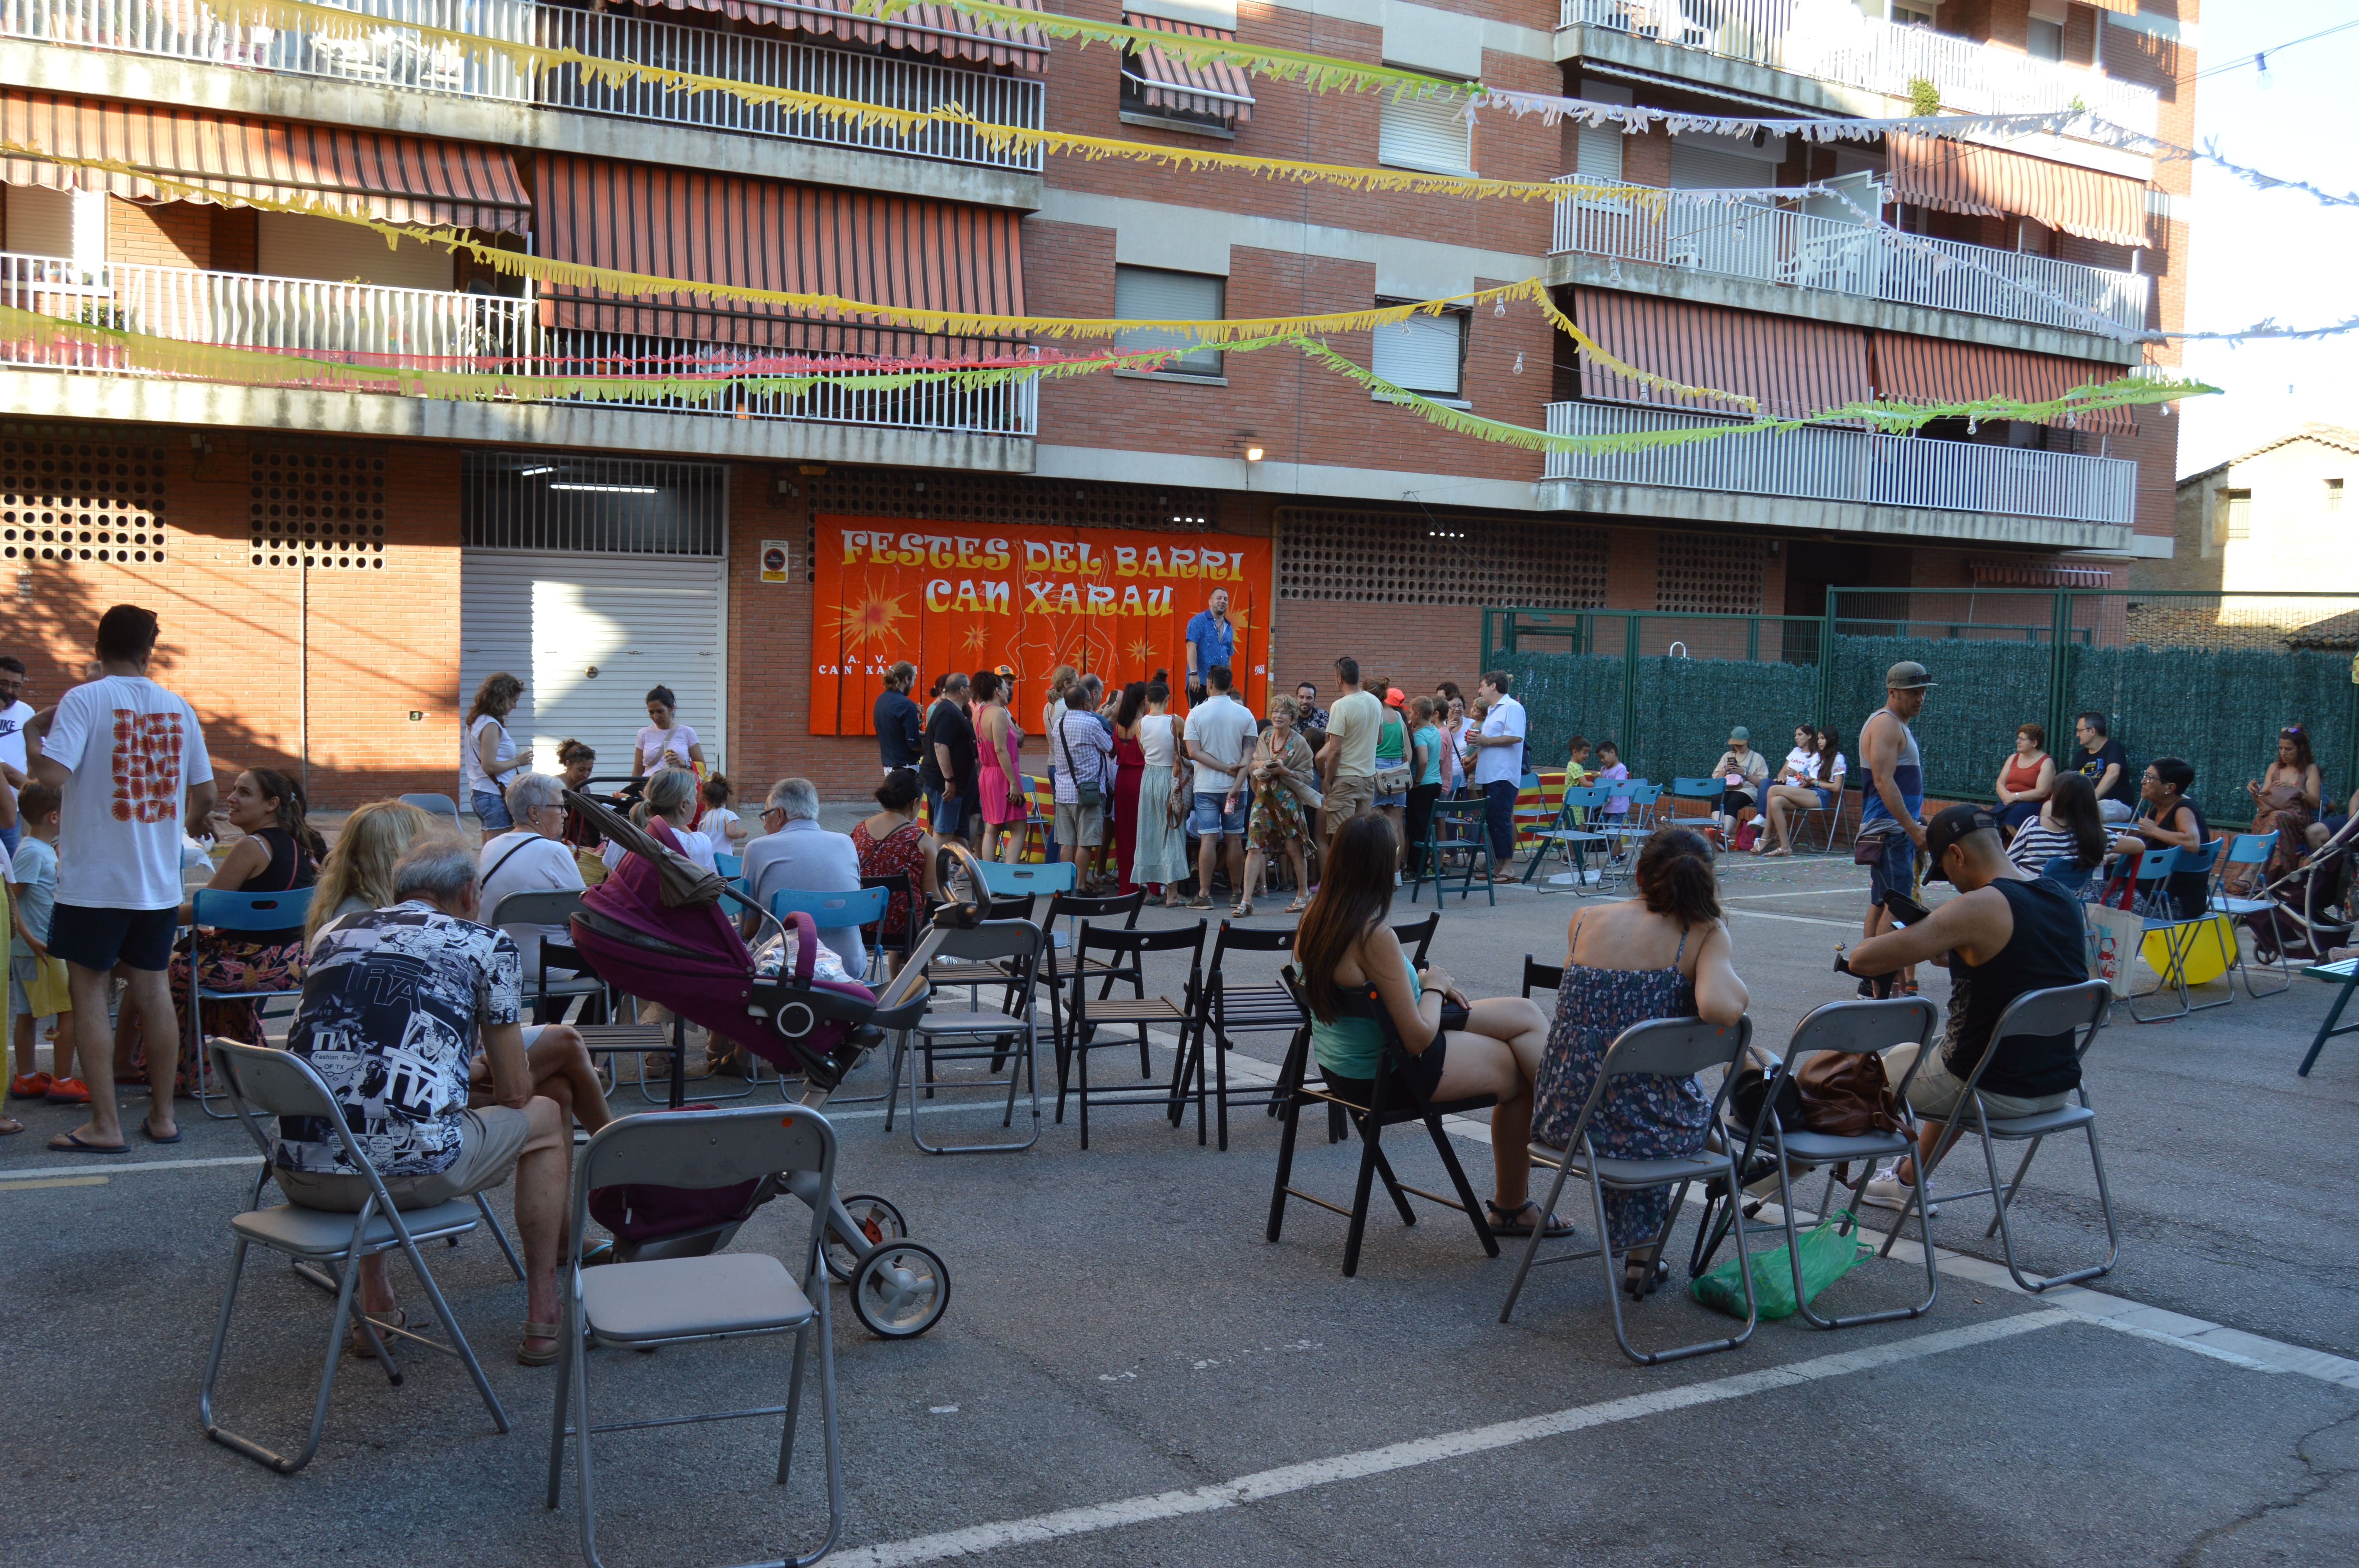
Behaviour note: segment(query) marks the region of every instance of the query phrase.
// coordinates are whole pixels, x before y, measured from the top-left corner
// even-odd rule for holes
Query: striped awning
[[[2102,589],[2111,587],[2113,573],[2107,568],[2001,561],[1977,560],[1968,563],[1973,584],[1977,587],[2067,588]]]
[[[1248,73],[1241,68],[1220,60],[1199,64],[1151,46],[1133,49],[1125,58],[1125,70],[1140,81],[1140,96],[1146,106],[1184,114],[1215,116],[1239,124],[1248,121],[1254,102]],[[1136,12],[1125,11],[1123,20],[1128,26],[1176,35],[1234,42],[1234,31]]]
[[[1951,139],[1892,133],[1886,136],[1888,157],[1887,183],[1891,200],[1957,212],[1987,216],[2021,215],[2077,236],[2135,247],[2147,245],[2146,187],[2139,180],[2014,152]]]
[[[830,293],[870,303],[1008,315],[1023,314],[1025,298],[1017,212],[847,189],[560,155],[541,155],[535,165],[535,246],[541,255],[650,275],[803,293]],[[591,287],[542,287],[542,320],[549,327],[821,352],[862,355],[981,357],[992,346],[797,315],[788,308],[682,294],[626,298]]]
[[[1037,29],[981,22],[948,6],[919,4],[906,7],[887,21],[856,13],[853,0],[636,0],[647,9],[699,10],[726,15],[729,18],[899,50],[931,53],[953,59],[1038,71],[1045,67],[1048,45]],[[1037,0],[1000,0],[1002,4],[1038,10]]]
[[[1997,396],[2035,404],[2060,398],[2076,387],[2116,382],[2127,373],[2120,367],[1936,338],[1878,331],[1872,336],[1875,387],[1883,397],[1918,404],[1960,404]],[[2136,428],[2130,409],[2114,407],[2049,421],[2079,428],[2124,434]]]
[[[1574,288],[1574,321],[1607,351],[1640,370],[1681,383],[1753,396],[1764,417],[1800,417],[1870,397],[1871,392],[1865,330],[1801,319],[1695,305],[1619,290]],[[1582,354],[1582,383],[1583,397],[1715,413],[1744,414],[1742,406],[1659,391],[1592,362]]]
[[[305,203],[397,222],[443,225],[490,232],[528,232],[529,201],[508,154],[497,148],[442,139],[236,115],[182,106],[57,94],[0,87],[0,139],[64,157],[114,159],[203,189],[204,195],[159,187],[148,178],[18,157],[0,158],[0,180],[12,185],[99,190],[133,200],[210,202],[230,207],[282,202]]]

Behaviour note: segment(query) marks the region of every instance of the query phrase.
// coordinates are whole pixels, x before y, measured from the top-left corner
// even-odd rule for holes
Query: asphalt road
[[[1342,1220],[1298,1205],[1277,1246],[1263,1240],[1277,1130],[1258,1113],[1238,1114],[1224,1154],[1142,1109],[1103,1113],[1083,1152],[1069,1120],[1026,1154],[928,1159],[867,1105],[839,1110],[844,1185],[891,1195],[950,1262],[954,1295],[941,1325],[914,1343],[870,1338],[834,1295],[848,1518],[838,1561],[880,1564],[965,1559],[1006,1564],[1886,1563],[2311,1563],[2359,1561],[2359,1368],[2300,1354],[2359,1358],[2347,1130],[2359,1093],[2359,1044],[2331,1051],[2307,1081],[2292,1071],[2329,999],[2306,981],[2290,993],[2157,1026],[2114,1025],[2089,1061],[2124,1250],[2114,1274],[2060,1301],[2028,1300],[1954,1258],[1929,1317],[1833,1334],[1768,1323],[1740,1351],[1652,1369],[1616,1352],[1594,1262],[1541,1272],[1507,1326],[1496,1322],[1513,1260],[1487,1260],[1457,1215],[1373,1218],[1358,1279],[1341,1277]],[[405,1388],[348,1357],[319,1459],[285,1479],[202,1439],[194,1398],[252,1162],[241,1132],[183,1108],[188,1141],[110,1164],[43,1151],[70,1112],[23,1108],[36,1133],[0,1144],[0,1270],[11,1331],[0,1369],[0,1430],[16,1477],[0,1563],[553,1564],[577,1561],[570,1476],[561,1512],[540,1505],[553,1374],[511,1364],[523,1298],[484,1237],[429,1256],[515,1422],[499,1437],[456,1366],[416,1356]],[[777,1428],[756,1421],[599,1438],[602,1546],[613,1564],[741,1563],[815,1541],[823,1501],[814,1426],[786,1489],[772,1485]],[[1828,966],[1864,897],[1850,865],[1733,866],[1724,887],[1760,1038],[1774,1044],[1810,1006],[1848,991]],[[307,1419],[325,1327],[325,1299],[266,1259],[249,1275],[221,1405],[228,1424],[284,1443]],[[783,1346],[759,1341],[592,1357],[601,1419],[743,1406],[783,1395]],[[1517,892],[1448,910],[1434,954],[1472,992],[1514,991],[1525,952],[1557,962],[1577,900]],[[2085,1155],[2045,1151],[2017,1213],[2027,1264],[2047,1271],[2090,1258],[2104,1240]],[[1632,1313],[1632,1333],[1652,1345],[1723,1332],[1725,1322],[1668,1289]],[[1900,1258],[1864,1265],[1833,1289],[1854,1308],[1907,1300],[1919,1268]],[[1933,1239],[1951,1252],[1995,1257],[1984,1203],[1944,1205]],[[1346,1196],[1355,1153],[1305,1137],[1300,1184]],[[735,1245],[785,1250],[805,1215],[789,1200],[761,1211]],[[1407,1180],[1440,1186],[1439,1163],[1410,1128],[1387,1141]],[[1480,1188],[1490,1159],[1478,1128],[1453,1141]],[[2135,1303],[2258,1337],[2244,1340],[2134,1310]]]

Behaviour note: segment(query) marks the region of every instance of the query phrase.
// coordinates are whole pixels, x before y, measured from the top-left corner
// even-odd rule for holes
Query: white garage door
[[[679,719],[698,731],[709,768],[721,769],[725,754],[725,566],[721,558],[468,549],[462,555],[462,712],[484,677],[504,668],[527,681],[527,690],[509,725],[521,745],[529,735],[535,769],[556,772],[556,745],[567,737],[581,740],[597,751],[596,777],[627,775],[638,730],[647,723],[644,697],[654,685],[669,686],[679,699]]]

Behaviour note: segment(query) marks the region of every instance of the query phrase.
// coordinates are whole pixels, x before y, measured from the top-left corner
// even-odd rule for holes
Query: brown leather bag
[[[1900,1126],[1897,1102],[1879,1057],[1872,1053],[1824,1051],[1809,1054],[1792,1076],[1800,1092],[1803,1123],[1810,1130],[1841,1138],[1897,1131]]]

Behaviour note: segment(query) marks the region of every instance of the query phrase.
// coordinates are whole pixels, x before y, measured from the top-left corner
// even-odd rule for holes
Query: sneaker
[[[1897,1212],[1903,1210],[1910,1202],[1914,1193],[1914,1184],[1901,1182],[1890,1167],[1886,1167],[1871,1179],[1864,1188],[1862,1200],[1866,1205]],[[1930,1215],[1939,1215],[1938,1205],[1929,1204],[1925,1210]]]
[[[46,1096],[54,1081],[49,1073],[38,1072],[27,1075],[19,1075],[9,1080],[8,1092],[12,1098],[22,1099],[40,1098]]]
[[[52,1079],[43,1097],[48,1104],[83,1105],[90,1103],[91,1096],[85,1083],[76,1078]]]

